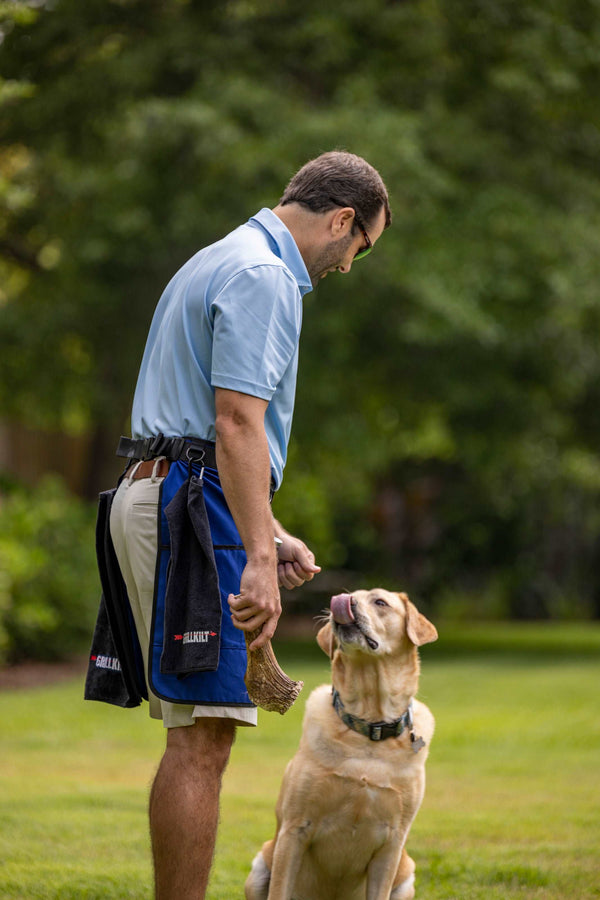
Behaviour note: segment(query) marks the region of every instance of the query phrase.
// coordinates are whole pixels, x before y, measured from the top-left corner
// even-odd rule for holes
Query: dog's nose
[[[355,618],[352,608],[352,595],[348,594],[339,594],[331,598],[330,606],[334,621],[338,624],[349,624],[353,622]]]

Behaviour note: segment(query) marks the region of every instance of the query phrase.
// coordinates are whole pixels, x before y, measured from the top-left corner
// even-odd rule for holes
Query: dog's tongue
[[[334,621],[339,624],[350,624],[355,618],[351,608],[351,594],[341,594],[331,597],[330,607],[333,615]]]

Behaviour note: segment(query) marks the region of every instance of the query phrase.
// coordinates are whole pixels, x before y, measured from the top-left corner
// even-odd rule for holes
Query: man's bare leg
[[[155,874],[156,900],[204,900],[214,850],[218,821],[221,782],[235,734],[235,726],[230,720],[213,718],[199,718],[194,725],[168,729],[166,750],[159,767],[150,796],[150,826]]]

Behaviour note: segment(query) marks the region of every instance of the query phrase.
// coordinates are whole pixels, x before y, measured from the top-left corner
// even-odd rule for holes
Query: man
[[[346,152],[330,152],[306,164],[292,179],[275,209],[263,209],[247,223],[191,258],[169,283],[154,314],[133,403],[131,447],[147,448],[123,479],[111,507],[110,530],[129,597],[149,682],[150,713],[168,728],[166,749],[150,794],[150,820],[157,900],[196,900],[205,896],[217,827],[220,785],[237,724],[254,725],[257,717],[243,686],[245,662],[244,631],[261,630],[252,647],[258,648],[273,636],[281,610],[279,587],[297,588],[320,571],[308,546],[286,532],[272,516],[269,494],[281,484],[293,411],[303,296],[330,272],[348,273],[356,259],[368,253],[391,220],[386,188],[377,172],[362,159]],[[219,668],[183,679],[160,672],[161,615],[157,613],[160,578],[166,579],[169,533],[165,529],[164,509],[185,478],[186,460],[201,468],[223,606]],[[192,439],[186,446],[160,437]],[[155,453],[146,453],[151,438],[157,438]],[[206,641],[216,637],[216,631],[208,630]]]

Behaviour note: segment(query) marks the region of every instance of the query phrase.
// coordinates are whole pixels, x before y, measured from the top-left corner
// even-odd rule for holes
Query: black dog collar
[[[332,693],[332,703],[336,712],[344,724],[351,729],[375,742],[402,735],[405,729],[409,729],[413,750],[416,754],[425,744],[421,737],[417,738],[414,733],[413,726],[413,705],[411,700],[407,709],[401,717],[391,722],[378,722],[372,723],[346,712],[338,692],[334,687]]]

